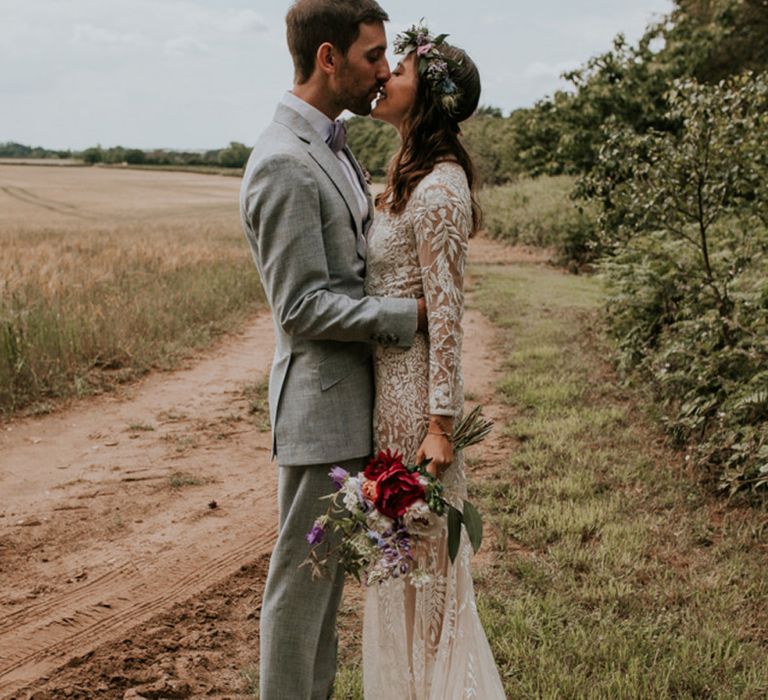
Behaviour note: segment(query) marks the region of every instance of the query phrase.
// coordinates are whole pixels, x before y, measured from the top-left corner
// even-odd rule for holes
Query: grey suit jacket
[[[269,388],[270,417],[273,430],[273,454],[282,466],[319,464],[366,456],[372,449],[373,380],[371,354],[373,342],[406,346],[412,343],[417,323],[417,305],[414,299],[364,297],[365,229],[352,187],[334,154],[308,122],[295,111],[280,103],[273,121],[256,143],[245,170],[240,199],[241,221],[273,313],[276,347]],[[346,153],[362,177],[353,155]]]

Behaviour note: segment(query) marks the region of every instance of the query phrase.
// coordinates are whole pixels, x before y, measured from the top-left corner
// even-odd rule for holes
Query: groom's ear
[[[319,46],[316,55],[316,65],[321,71],[327,75],[335,75],[338,67],[338,62],[339,56],[336,48],[329,42],[325,42]]]

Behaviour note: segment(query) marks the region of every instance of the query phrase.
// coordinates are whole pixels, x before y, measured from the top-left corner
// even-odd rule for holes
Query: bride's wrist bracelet
[[[431,430],[428,429],[427,433],[433,435],[439,435],[443,436],[450,439],[450,435],[445,431],[441,430],[437,431]]]

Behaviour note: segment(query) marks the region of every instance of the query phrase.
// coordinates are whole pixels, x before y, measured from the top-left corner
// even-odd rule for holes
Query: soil
[[[247,674],[257,666],[260,601],[270,552],[276,537],[276,466],[270,459],[270,438],[253,399],[253,387],[265,382],[274,348],[270,316],[262,313],[240,335],[228,338],[212,351],[173,373],[154,374],[114,395],[87,400],[52,415],[19,419],[0,429],[0,698],[249,698]],[[502,361],[495,348],[493,325],[471,308],[465,316],[465,386],[471,401],[482,403],[489,418],[501,418],[502,408],[493,403],[493,391]],[[480,236],[471,243],[471,260],[482,263],[546,262],[545,254],[505,247]],[[361,591],[348,586],[341,618],[343,645],[347,653],[359,643],[356,612]],[[475,478],[482,478],[483,467],[500,459],[504,448],[493,438],[474,449]]]

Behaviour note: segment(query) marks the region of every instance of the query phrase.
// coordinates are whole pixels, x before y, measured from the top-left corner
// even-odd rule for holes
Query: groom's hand
[[[419,331],[426,332],[428,331],[428,327],[427,312],[426,303],[424,297],[417,298],[417,328]]]

